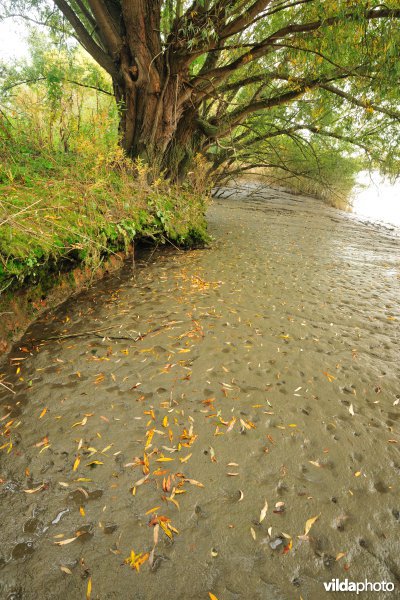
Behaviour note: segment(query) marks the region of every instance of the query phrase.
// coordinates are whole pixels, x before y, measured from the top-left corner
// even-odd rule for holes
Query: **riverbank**
[[[210,250],[156,252],[132,275],[130,265],[38,319],[11,353],[3,381],[10,388],[0,390],[0,508],[3,518],[0,536],[0,597],[82,599],[90,581],[94,598],[142,599],[176,598],[207,599],[210,591],[220,600],[276,600],[340,598],[338,592],[325,593],[324,582],[340,580],[400,583],[399,544],[400,401],[398,383],[398,353],[400,278],[399,239],[395,232],[364,223],[310,199],[271,190],[255,189],[214,200],[208,214],[210,233],[215,239]],[[365,600],[384,596],[364,591]]]
[[[152,185],[147,184],[147,171],[133,173],[125,165],[83,165],[78,170],[76,160],[70,162],[64,157],[62,161],[49,162],[40,155],[36,162],[31,155],[25,161],[21,160],[15,172],[3,168],[0,179],[0,355],[8,350],[12,341],[21,336],[27,325],[45,309],[54,306],[102,275],[121,266],[132,251],[134,244],[144,239],[156,244],[170,243],[182,247],[192,247],[205,242],[206,236],[205,212],[208,198],[205,194],[172,187],[160,182]]]

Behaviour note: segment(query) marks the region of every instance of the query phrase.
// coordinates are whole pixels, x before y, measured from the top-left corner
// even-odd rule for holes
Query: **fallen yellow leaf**
[[[90,600],[92,588],[92,579],[90,576],[88,582],[87,586],[86,595],[86,600]]]
[[[317,521],[320,515],[318,515],[314,517],[307,520],[305,526],[305,531],[304,535],[308,535],[309,532],[314,523]]]

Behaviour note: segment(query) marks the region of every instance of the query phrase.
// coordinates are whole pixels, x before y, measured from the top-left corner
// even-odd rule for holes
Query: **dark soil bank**
[[[400,535],[399,238],[391,231],[365,224],[309,199],[264,189],[216,200],[209,212],[210,229],[215,241],[211,250],[153,253],[134,278],[129,267],[68,302],[33,325],[13,353],[2,383],[16,393],[1,387],[0,424],[0,599],[83,599],[91,586],[91,599],[208,600],[210,591],[219,600],[259,600],[341,598],[344,594],[326,593],[323,584],[333,578],[393,582],[397,590],[391,594],[366,592],[361,598],[400,598]]]

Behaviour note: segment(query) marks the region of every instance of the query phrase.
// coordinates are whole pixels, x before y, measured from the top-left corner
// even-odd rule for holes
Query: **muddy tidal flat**
[[[313,200],[267,188],[222,191],[209,210],[210,248],[185,253],[172,248],[144,253],[133,274],[131,264],[36,321],[13,350],[0,379],[0,600],[94,600],[313,600],[343,598],[343,593],[325,592],[324,583],[335,579],[394,583],[395,592],[365,592],[357,596],[365,600],[400,598],[400,231],[364,222]]]

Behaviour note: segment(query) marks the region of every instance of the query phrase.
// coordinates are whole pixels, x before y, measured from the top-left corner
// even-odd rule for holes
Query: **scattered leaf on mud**
[[[323,372],[324,376],[325,375],[329,382],[331,382],[335,380],[337,378],[335,377],[329,373],[327,372]]]
[[[160,506],[155,506],[157,507],[154,507],[145,512],[146,515],[154,513],[156,513],[156,511],[160,509]]]
[[[160,525],[157,523],[154,527],[153,534],[153,539],[154,545],[155,547],[158,543],[159,537],[159,531]]]
[[[135,569],[138,573],[140,569],[140,567],[149,557],[149,553],[142,553],[136,554],[132,549],[129,557],[124,560],[125,564],[129,564],[130,565],[132,569]]]
[[[254,529],[254,528],[251,527],[250,530],[252,536],[255,541],[256,539],[256,533]]]
[[[72,572],[68,567],[64,566],[60,566],[61,571],[69,575],[72,575]]]
[[[335,560],[338,561],[345,556],[346,556],[346,553],[342,552],[338,553]]]
[[[86,595],[86,600],[90,600],[92,588],[92,579],[93,578],[89,577],[87,586]]]
[[[288,543],[283,549],[283,554],[286,554],[292,549],[293,545],[292,539],[290,539]]]
[[[353,416],[355,415],[353,406],[351,403],[348,409],[350,414]]]
[[[275,504],[275,509],[272,511],[276,514],[283,513],[285,509],[285,503],[282,501],[280,501]]]
[[[268,503],[266,499],[265,502],[264,506],[261,511],[260,516],[259,522],[261,523],[265,518],[268,510]]]
[[[191,453],[186,456],[187,457],[181,458],[179,459],[181,463],[184,463],[188,461],[192,455],[192,453]]]
[[[41,441],[35,444],[35,447],[40,447],[48,445],[49,441],[49,440],[48,436],[45,436]]]
[[[233,428],[235,424],[237,419],[235,418],[237,417],[233,417],[231,420],[229,425],[228,426],[226,433],[229,433]]]
[[[76,491],[78,491],[87,499],[89,498],[89,494],[88,493],[84,488],[78,487]]]
[[[79,466],[81,460],[79,455],[75,460],[74,463],[73,467],[73,471],[76,471]]]
[[[151,430],[147,432],[147,435],[145,445],[145,449],[146,449],[151,445],[152,439],[154,435],[155,430],[153,429],[151,429]]]
[[[101,451],[102,454],[107,452],[113,445],[114,444],[111,444],[107,446],[102,450]]]
[[[72,425],[72,428],[79,426],[83,426],[86,425],[87,421],[88,420],[86,416],[82,419],[82,421],[77,422]]]
[[[54,542],[55,545],[60,545],[58,546],[65,545],[69,544],[75,541],[80,536],[75,536],[75,537],[64,540]]]
[[[208,591],[210,600],[218,600],[218,599],[213,593],[209,592]]]
[[[204,485],[201,483],[193,479],[187,478],[186,477],[183,481],[187,482],[198,487],[204,488]]]
[[[169,527],[168,528],[168,524],[160,520],[159,523],[160,526],[166,535],[171,539],[173,539],[173,536],[171,531]]]
[[[136,482],[134,483],[132,487],[136,487],[140,486],[148,479],[149,475],[148,473],[147,475],[140,479]]]
[[[307,536],[310,530],[314,523],[318,520],[320,515],[318,515],[316,516],[311,518],[306,521],[305,528],[304,536]]]
[[[37,492],[40,491],[45,488],[45,484],[41,484],[41,485],[33,489],[24,489],[23,491],[28,494],[32,494]]]

